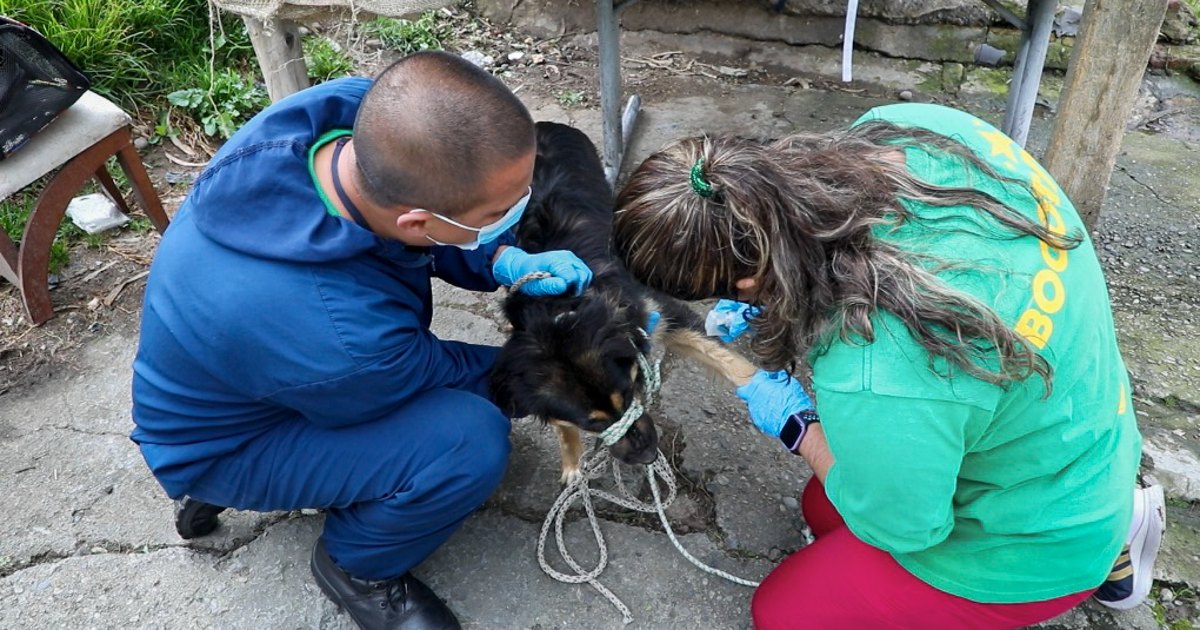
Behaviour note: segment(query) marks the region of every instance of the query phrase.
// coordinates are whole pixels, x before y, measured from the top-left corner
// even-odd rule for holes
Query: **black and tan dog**
[[[504,311],[513,329],[495,364],[491,384],[495,400],[506,412],[533,415],[554,426],[560,440],[563,482],[571,482],[579,475],[582,449],[579,431],[601,432],[620,419],[635,396],[642,396],[646,378],[639,366],[638,353],[648,355],[656,343],[697,360],[709,370],[739,385],[753,374],[754,366],[702,333],[700,317],[679,302],[651,290],[635,281],[613,254],[610,243],[614,201],[595,147],[583,132],[565,125],[540,121],[537,125],[537,152],[532,197],[518,230],[518,246],[530,252],[568,249],[584,260],[595,273],[590,287],[580,296],[532,297],[515,291],[505,300]],[[657,432],[649,415],[645,413],[609,451],[625,463],[650,464],[657,456]],[[644,332],[652,312],[661,316],[650,334]]]

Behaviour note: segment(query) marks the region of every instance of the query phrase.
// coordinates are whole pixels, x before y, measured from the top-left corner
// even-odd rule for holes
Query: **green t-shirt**
[[[1043,400],[1043,381],[1036,375],[1005,390],[934,362],[895,315],[880,313],[874,318],[875,342],[866,345],[834,341],[825,352],[810,356],[818,409],[835,462],[826,481],[827,494],[857,537],[892,554],[909,572],[938,589],[976,601],[994,603],[1040,601],[1090,589],[1103,582],[1128,533],[1140,444],[1127,374],[1118,350],[1105,282],[1090,240],[1066,252],[1042,245],[1035,237],[1012,238],[987,219],[981,224],[971,208],[939,208],[905,200],[904,205],[924,221],[879,230],[878,235],[905,249],[962,265],[937,271],[942,281],[987,303],[1045,357],[1053,369],[1053,395]],[[984,190],[1054,231],[1083,234],[1083,226],[1074,208],[1048,174],[1026,152],[990,125],[965,113],[935,105],[903,104],[874,108],[854,124],[876,119],[933,130],[968,146],[1001,173],[1029,183],[1042,202],[1017,186],[1004,186],[958,160],[917,148],[906,148],[907,169],[926,182],[944,186],[967,186]]]

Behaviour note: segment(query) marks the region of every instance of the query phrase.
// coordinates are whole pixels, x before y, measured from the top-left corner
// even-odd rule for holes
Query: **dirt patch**
[[[133,234],[110,239],[97,249],[79,245],[71,251],[71,263],[61,271],[51,293],[56,316],[39,328],[28,325],[16,288],[8,284],[0,285],[0,396],[8,395],[73,368],[78,348],[91,339],[114,333],[136,336],[144,285],[144,276],[158,239],[152,236]]]

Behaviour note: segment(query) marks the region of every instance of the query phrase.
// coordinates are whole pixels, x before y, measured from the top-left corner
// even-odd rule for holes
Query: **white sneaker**
[[[1166,523],[1164,493],[1161,486],[1156,485],[1145,488],[1135,488],[1133,517],[1127,542],[1106,580],[1092,596],[1101,604],[1114,609],[1125,610],[1135,607],[1144,601],[1152,587],[1154,563],[1159,550]]]

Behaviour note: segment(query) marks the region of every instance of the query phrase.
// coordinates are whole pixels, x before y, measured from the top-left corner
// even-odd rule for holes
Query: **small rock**
[[[143,137],[139,137],[134,140],[134,148],[140,151],[145,150],[149,145],[149,141]]]
[[[1164,602],[1169,602],[1174,601],[1175,595],[1173,591],[1169,588],[1163,588],[1160,592],[1160,600]]]
[[[792,510],[795,510],[799,508],[799,503],[797,499],[789,496],[790,497],[785,497],[782,501],[785,507]]]
[[[525,57],[525,53],[521,51],[515,51],[508,54],[507,59],[511,62],[515,62],[519,61]]]
[[[715,480],[718,485],[725,486],[729,485],[730,479],[725,475],[722,474],[717,476]]]
[[[532,54],[530,60],[532,64],[536,65],[540,65],[545,63],[545,54]]]
[[[906,89],[899,92],[898,96],[900,100],[905,101],[911,101],[913,98],[913,92]]]
[[[495,59],[491,56],[475,50],[465,52],[461,55],[464,59],[480,67],[485,68],[495,64]]]
[[[165,181],[169,184],[191,183],[196,179],[197,175],[195,172],[184,172],[168,171],[164,177]]]
[[[99,546],[94,546],[89,549],[92,554],[105,554],[108,550],[103,547]]]
[[[87,303],[86,308],[92,311],[97,310],[100,306],[100,301],[99,297],[94,297]]]

